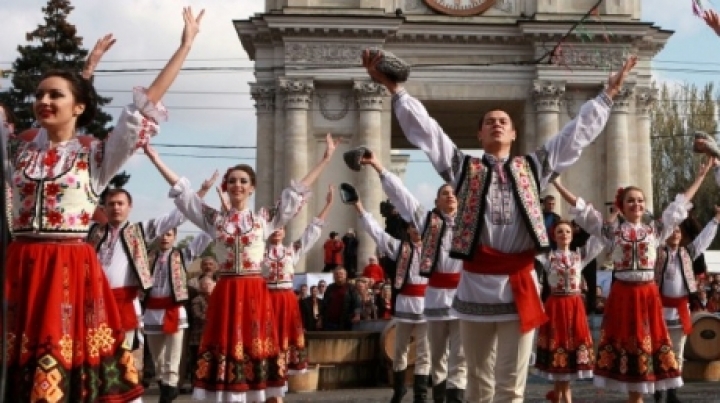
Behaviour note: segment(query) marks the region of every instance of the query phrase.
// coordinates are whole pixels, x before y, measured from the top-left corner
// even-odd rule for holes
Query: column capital
[[[643,88],[637,90],[636,97],[636,110],[638,115],[645,117],[649,117],[649,114],[658,98],[658,90],[655,88]]]
[[[278,89],[284,94],[285,109],[309,109],[311,102],[312,95],[314,92],[314,81],[307,79],[296,79],[280,78],[277,85]]]
[[[563,82],[537,80],[533,82],[533,87],[531,92],[536,109],[537,112],[553,112],[558,113],[565,94],[565,83]]]
[[[613,105],[612,112],[621,113],[629,113],[629,108],[633,94],[634,94],[635,90],[634,86],[630,86],[626,85],[621,88],[618,92],[613,99]],[[607,88],[607,84],[605,84],[605,88]]]
[[[378,111],[382,110],[383,99],[390,95],[384,86],[373,81],[356,81],[353,82],[353,88],[358,106],[359,110],[373,110]]]
[[[250,83],[251,91],[250,91],[252,99],[255,100],[255,106],[257,113],[272,113],[275,108],[275,85],[272,84]]]

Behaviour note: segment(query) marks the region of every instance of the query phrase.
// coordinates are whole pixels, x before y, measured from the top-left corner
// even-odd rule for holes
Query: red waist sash
[[[534,267],[535,250],[516,253],[504,253],[483,245],[479,245],[471,261],[464,261],[463,267],[466,271],[477,274],[502,275],[508,275],[514,299],[520,322],[520,329],[523,334],[530,331],[546,322],[548,318],[543,309],[532,274]]]
[[[400,292],[401,295],[415,297],[424,297],[427,286],[426,284],[405,284],[402,288]]]
[[[432,274],[429,280],[428,285],[435,288],[448,289],[456,289],[460,280],[460,273],[443,273],[435,271]]]
[[[677,309],[679,315],[680,321],[682,325],[684,334],[689,335],[692,331],[692,322],[688,305],[689,300],[687,296],[679,297],[673,297],[661,296],[662,303],[663,307],[672,308]]]
[[[178,304],[170,297],[157,298],[153,297],[148,297],[146,304],[146,309],[164,309],[165,311],[163,322],[163,328],[162,326],[163,333],[170,334],[178,332],[179,328],[179,308],[182,304]]]
[[[135,310],[134,301],[138,295],[139,287],[132,286],[130,287],[112,288],[112,292],[121,317],[122,330],[127,331],[136,329],[139,325],[137,318],[137,314]]]

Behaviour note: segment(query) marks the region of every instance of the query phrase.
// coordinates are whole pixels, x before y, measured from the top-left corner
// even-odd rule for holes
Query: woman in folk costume
[[[327,193],[325,206],[306,228],[301,237],[290,246],[286,246],[281,243],[285,237],[285,228],[281,227],[274,231],[270,237],[263,262],[263,269],[265,280],[270,291],[270,296],[275,317],[275,326],[279,343],[281,370],[281,377],[283,382],[287,382],[287,376],[305,372],[307,368],[307,356],[304,335],[304,330],[298,300],[293,290],[294,267],[298,264],[300,260],[320,238],[325,221],[333,201],[333,190],[331,186]]]
[[[7,395],[0,397],[5,402],[127,402],[140,400],[143,391],[121,327],[121,318],[95,251],[85,240],[99,194],[127,160],[158,131],[158,123],[168,116],[160,101],[178,74],[198,31],[202,12],[196,19],[190,9],[184,9],[185,26],[180,47],[149,88],[135,90],[135,102],[124,109],[107,140],[80,141],[78,129],[92,122],[97,108],[97,96],[90,82],[73,72],[58,70],[46,72],[37,87],[33,109],[41,129],[31,141],[10,138],[6,163],[9,168],[5,179],[13,191],[12,229],[16,239],[8,246],[5,286],[9,314],[7,318],[9,379]],[[100,46],[106,50],[115,42],[110,35],[101,40]]]
[[[565,189],[557,187],[561,194],[577,214],[575,221],[590,234],[601,238],[607,247],[614,266],[614,281],[607,299],[594,371],[594,382],[597,387],[614,389],[628,393],[628,402],[642,402],[642,395],[681,386],[682,382],[678,360],[683,358],[675,356],[669,334],[663,318],[662,304],[654,278],[657,249],[686,217],[689,202],[697,191],[710,168],[710,164],[702,164],[696,180],[683,194],[678,194],[663,212],[661,221],[645,221],[645,197],[641,189],[632,186],[619,189],[616,196],[615,206],[625,219],[622,223],[615,219],[604,223],[602,216],[594,207]]]
[[[582,271],[583,267],[600,253],[605,245],[599,238],[591,238],[585,248],[576,251],[570,250],[573,234],[572,222],[560,220],[552,228],[552,236],[558,248],[536,257],[542,267],[546,285],[551,293],[544,306],[549,320],[538,329],[535,367],[539,375],[554,382],[554,389],[550,401],[568,403],[572,401],[570,387],[571,380],[593,377],[592,369],[594,362],[593,344],[583,300],[581,295]]]
[[[267,210],[251,211],[248,206],[250,197],[256,189],[256,174],[250,166],[242,164],[229,168],[223,177],[221,188],[227,195],[229,210],[218,210],[206,205],[192,190],[188,179],[179,177],[162,162],[156,154],[150,156],[157,168],[172,187],[170,194],[179,210],[192,222],[214,238],[214,251],[219,264],[219,279],[209,301],[205,330],[201,342],[194,386],[194,399],[216,402],[247,402],[282,401],[285,385],[272,303],[262,272],[267,239],[296,215],[306,202],[310,188],[331,159],[336,147],[335,141],[329,133],[326,139],[327,147],[323,157],[305,177],[284,189],[271,220]]]
[[[658,285],[663,307],[664,318],[670,335],[674,352],[679,364],[680,372],[682,373],[684,347],[687,336],[692,332],[692,326],[691,315],[689,306],[691,297],[697,297],[698,289],[693,268],[693,262],[705,252],[715,238],[720,220],[720,207],[716,206],[714,217],[694,239],[690,238],[680,226],[676,227],[668,238],[665,244],[659,248],[655,268],[655,280]],[[676,403],[680,402],[675,388],[668,388],[667,393],[667,403]],[[656,402],[662,401],[663,391],[656,391],[654,397]],[[719,178],[720,171],[717,167],[715,170],[716,182]]]

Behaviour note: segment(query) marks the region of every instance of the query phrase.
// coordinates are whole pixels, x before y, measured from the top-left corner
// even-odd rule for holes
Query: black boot
[[[414,395],[413,403],[425,403],[427,399],[428,395],[428,385],[429,375],[414,375],[414,383],[413,387]]]
[[[663,391],[662,391],[659,390],[654,392],[654,402],[657,403],[661,403],[663,399]]]
[[[677,396],[677,390],[675,389],[668,389],[667,392],[667,403],[681,403],[681,402]]]
[[[158,384],[160,392],[160,396],[158,402],[159,403],[170,403],[173,401],[169,400],[168,394],[168,390],[169,386],[161,382],[158,382]]]
[[[179,390],[176,386],[172,386],[168,385],[167,388],[167,394],[168,402],[171,402],[175,400],[179,395]]]
[[[446,393],[446,381],[442,381],[442,382],[432,387],[433,403],[445,403]]]
[[[391,399],[390,403],[400,403],[407,392],[407,389],[405,385],[406,374],[406,370],[393,372],[393,395]]]
[[[464,401],[464,390],[460,389],[454,389],[450,388],[452,389],[447,389],[446,396],[446,403],[463,403]]]

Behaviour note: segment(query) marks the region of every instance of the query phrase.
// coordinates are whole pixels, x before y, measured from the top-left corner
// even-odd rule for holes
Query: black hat
[[[382,57],[377,66],[377,70],[385,75],[387,78],[396,83],[402,83],[408,80],[410,72],[410,65],[390,52],[376,48],[369,48],[369,55],[372,60],[379,52]]]
[[[695,131],[694,136],[693,151],[696,153],[705,153],[712,157],[720,158],[720,149],[717,143],[713,137],[707,133],[700,131]],[[700,149],[698,140],[705,140],[705,145],[704,149]]]
[[[352,185],[345,183],[341,183],[339,188],[340,198],[344,204],[354,204],[360,199],[356,190]]]
[[[344,153],[343,157],[346,164],[349,168],[355,171],[360,171],[362,167],[360,162],[363,157],[367,157],[371,155],[371,151],[367,147],[361,146]]]

